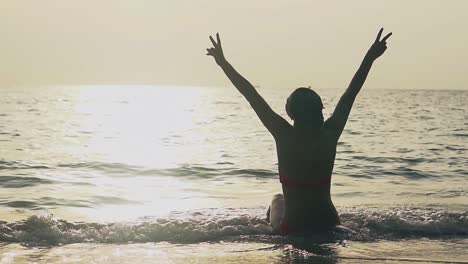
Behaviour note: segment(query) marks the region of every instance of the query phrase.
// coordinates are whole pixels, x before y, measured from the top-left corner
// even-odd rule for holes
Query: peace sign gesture
[[[387,45],[386,41],[392,34],[391,32],[386,35],[380,40],[381,36],[383,32],[383,28],[381,28],[380,31],[379,31],[375,41],[370,48],[367,54],[372,60],[374,60],[381,56],[385,51],[387,48],[386,43]]]
[[[212,36],[209,37],[211,42],[213,46],[212,48],[208,48],[207,50],[207,54],[205,55],[212,56],[213,56],[217,64],[219,65],[224,62],[225,62],[225,58],[223,52],[221,44],[221,41],[218,33],[216,33],[216,35],[217,41],[214,40]]]

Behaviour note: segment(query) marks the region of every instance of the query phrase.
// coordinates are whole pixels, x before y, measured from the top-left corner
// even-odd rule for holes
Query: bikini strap
[[[280,182],[284,185],[288,187],[299,188],[303,188],[318,189],[322,187],[328,186],[331,182],[331,177],[328,177],[328,178],[321,181],[316,182],[312,183],[307,182],[303,182],[290,179],[286,176],[282,175],[280,175]]]

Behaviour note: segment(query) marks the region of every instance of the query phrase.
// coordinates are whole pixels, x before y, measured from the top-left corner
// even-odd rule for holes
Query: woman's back
[[[290,132],[281,137],[276,139],[277,147],[279,172],[282,185],[286,208],[285,212],[284,221],[288,226],[291,231],[295,230],[299,231],[314,230],[336,225],[339,221],[338,215],[330,197],[330,185],[335,157],[336,151],[336,136],[325,128],[315,130],[310,130],[291,127]]]

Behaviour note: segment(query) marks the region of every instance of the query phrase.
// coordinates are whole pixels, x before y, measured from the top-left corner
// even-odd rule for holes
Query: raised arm
[[[210,36],[213,47],[207,49],[207,56],[213,56],[216,62],[221,68],[233,84],[238,90],[248,101],[264,125],[275,138],[280,135],[291,125],[280,116],[274,112],[264,99],[260,95],[251,83],[236,71],[232,65],[225,59],[222,48],[219,33],[216,34],[217,42]]]
[[[340,99],[332,115],[325,123],[325,128],[334,130],[337,132],[337,136],[339,137],[346,124],[350,112],[355,99],[363,85],[374,61],[384,53],[387,48],[386,41],[393,33],[390,33],[380,40],[383,31],[383,27],[379,32],[376,39],[365,56],[358,70],[355,74],[348,87]]]

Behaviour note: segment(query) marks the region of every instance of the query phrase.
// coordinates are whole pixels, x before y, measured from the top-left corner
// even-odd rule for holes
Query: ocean
[[[265,216],[271,197],[280,191],[274,141],[243,97],[233,87],[188,87],[89,85],[82,86],[2,87],[0,101],[0,263],[345,263],[468,263],[468,199],[466,195],[468,184],[468,91],[398,90],[383,90],[364,87],[357,99],[339,143],[332,182],[332,197],[344,225],[355,232],[335,236],[332,240],[317,236],[285,237],[273,235]],[[258,89],[275,111],[287,118],[283,105],[292,89]],[[329,117],[343,89],[316,89],[323,99],[325,118]]]

